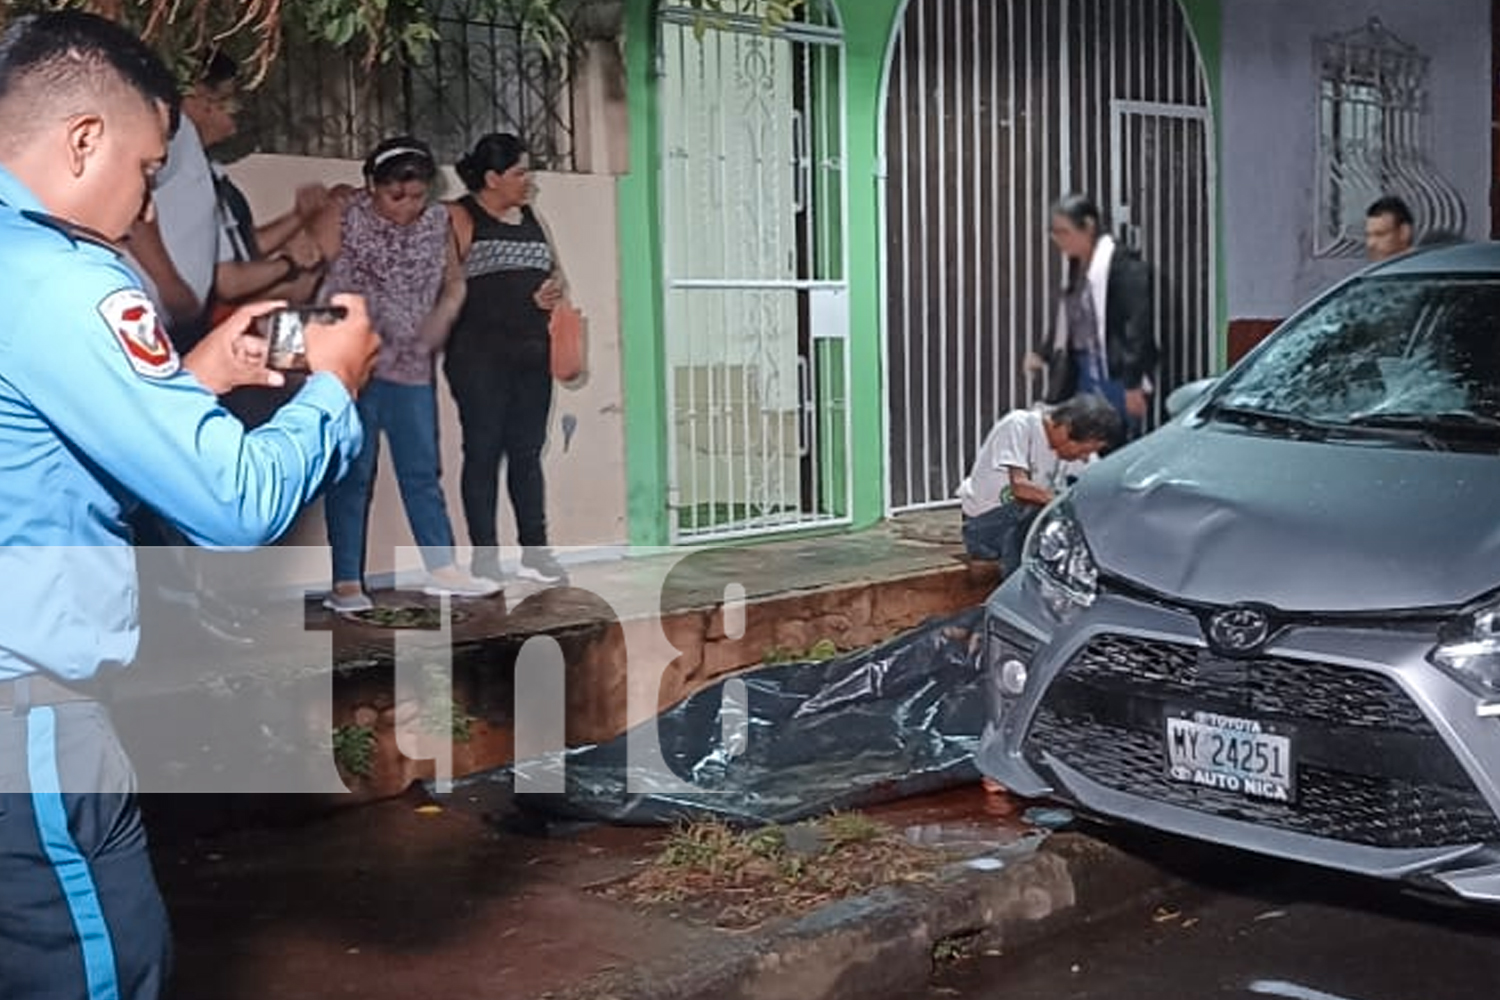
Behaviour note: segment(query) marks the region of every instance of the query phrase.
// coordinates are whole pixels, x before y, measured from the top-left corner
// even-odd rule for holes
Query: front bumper
[[[1378,877],[1435,882],[1467,898],[1500,902],[1500,720],[1479,717],[1474,695],[1425,661],[1434,639],[1431,628],[1372,622],[1309,622],[1288,628],[1252,657],[1230,661],[1209,652],[1198,615],[1186,608],[1107,590],[1086,610],[1058,603],[1029,572],[1015,573],[989,600],[987,619],[987,686],[992,710],[978,759],[982,771],[1023,796],[1052,796],[1070,801],[1088,811],[1177,834],[1262,853]],[[1181,710],[1202,710],[1275,724],[1294,731],[1298,750],[1294,801],[1284,804],[1171,779],[1166,748],[1166,715]],[[1007,662],[1010,691],[1000,682]]]

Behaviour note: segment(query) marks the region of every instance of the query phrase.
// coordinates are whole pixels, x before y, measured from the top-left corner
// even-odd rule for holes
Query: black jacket
[[[1120,382],[1128,389],[1136,389],[1156,370],[1159,352],[1153,325],[1151,267],[1136,254],[1116,244],[1108,275],[1104,328],[1107,363],[1110,377]],[[1058,403],[1076,394],[1078,377],[1069,349],[1065,322],[1059,320],[1054,327],[1052,340],[1040,354],[1048,363],[1049,381],[1046,402]],[[1058,316],[1064,313],[1060,302]]]

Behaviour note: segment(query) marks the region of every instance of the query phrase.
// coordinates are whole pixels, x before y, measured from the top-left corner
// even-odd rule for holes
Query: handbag
[[[562,301],[552,309],[549,320],[550,368],[553,378],[564,383],[575,381],[585,372],[585,362],[583,318],[581,312],[569,302]]]

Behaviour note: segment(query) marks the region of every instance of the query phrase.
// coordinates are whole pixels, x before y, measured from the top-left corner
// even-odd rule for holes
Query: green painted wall
[[[1210,91],[1210,98],[1214,121],[1215,159],[1219,165],[1219,192],[1216,200],[1217,236],[1216,256],[1218,300],[1216,304],[1217,330],[1219,347],[1218,360],[1221,367],[1228,356],[1227,275],[1226,267],[1224,199],[1222,189],[1223,163],[1222,148],[1222,79],[1223,49],[1221,0],[1179,0],[1184,11],[1195,39]]]
[[[662,353],[661,274],[656,156],[658,143],[656,111],[652,98],[653,40],[652,12],[655,0],[627,0],[627,46],[631,171],[619,184],[624,383],[629,533],[633,545],[665,544],[670,539],[667,506],[666,404]],[[884,514],[882,291],[880,147],[885,66],[895,25],[905,6],[903,0],[838,0],[846,41],[848,230],[850,297],[850,366],[852,517],[856,527],[876,523]],[[1198,42],[1218,119],[1221,59],[1220,0],[1181,0]],[[1226,353],[1225,334],[1222,197],[1219,201],[1219,326],[1221,357]]]
[[[849,195],[850,358],[852,439],[851,462],[853,517],[856,526],[872,525],[884,516],[885,458],[882,433],[885,417],[885,401],[882,387],[884,276],[881,257],[882,165],[878,157],[881,125],[884,118],[884,74],[894,26],[904,4],[897,0],[842,0],[840,7],[845,33],[848,133],[847,172]]]
[[[654,0],[629,0],[625,28],[630,171],[618,181],[622,374],[626,444],[628,539],[633,546],[662,545],[669,541],[667,498],[667,405],[662,328],[661,263],[656,156],[658,145],[657,116],[651,88],[654,70]]]

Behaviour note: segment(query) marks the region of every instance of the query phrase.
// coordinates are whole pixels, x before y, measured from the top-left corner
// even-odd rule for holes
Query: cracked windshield
[[[1248,411],[1324,425],[1429,429],[1478,428],[1492,442],[1500,432],[1500,360],[1495,327],[1500,310],[1500,283],[1488,280],[1373,279],[1356,282],[1302,319],[1225,388],[1214,410],[1229,416]]]

